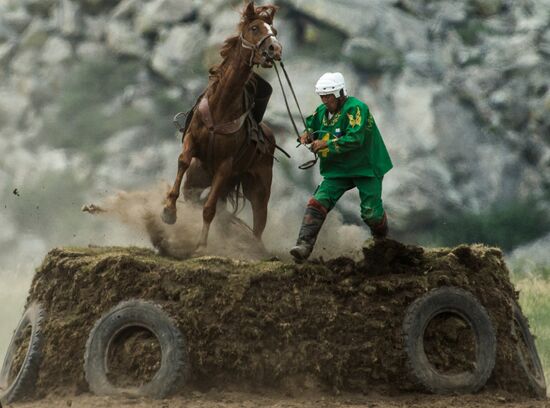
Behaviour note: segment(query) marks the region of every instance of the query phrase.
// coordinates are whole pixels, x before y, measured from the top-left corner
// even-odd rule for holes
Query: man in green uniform
[[[354,97],[348,96],[343,75],[338,73],[325,73],[318,81],[315,88],[323,103],[316,109],[315,113],[306,119],[307,129],[301,137],[302,144],[311,144],[311,149],[320,157],[320,172],[324,178],[307,205],[296,245],[290,251],[294,258],[299,261],[307,259],[312,251],[318,234],[328,213],[347,190],[358,187],[361,203],[361,217],[370,228],[372,234],[375,239],[387,237],[388,229],[387,219],[381,199],[383,177],[392,167],[392,163],[379,131],[367,105]]]

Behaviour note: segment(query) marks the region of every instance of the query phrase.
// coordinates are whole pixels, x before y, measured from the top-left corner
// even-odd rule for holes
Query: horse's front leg
[[[168,193],[165,201],[165,205],[161,217],[164,222],[168,224],[174,224],[177,218],[176,201],[179,197],[182,180],[184,175],[191,163],[193,153],[192,146],[191,135],[187,135],[184,139],[182,150],[178,158],[178,170],[174,184],[172,188]]]
[[[208,235],[210,226],[216,212],[217,203],[220,197],[222,189],[228,181],[232,173],[233,160],[231,158],[222,162],[215,172],[212,183],[210,192],[203,208],[203,226],[199,242],[196,250],[199,251],[207,246]]]

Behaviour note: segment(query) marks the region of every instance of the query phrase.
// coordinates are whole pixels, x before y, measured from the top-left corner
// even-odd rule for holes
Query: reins
[[[288,101],[276,63],[275,61],[273,65],[275,69],[282,92],[285,104],[289,117],[297,136],[297,140],[299,144],[297,147],[301,145],[300,131],[299,133],[297,126],[291,113]],[[293,96],[305,129],[307,130],[307,126],[302,112],[293,87],[283,62],[279,61],[280,64],[288,84]],[[306,146],[314,155],[314,159],[308,161],[298,166],[302,170],[308,169],[312,167],[317,163],[318,159],[317,153],[313,152],[310,148]]]
[[[253,59],[256,51],[260,51],[261,46],[267,38],[274,36],[273,34],[268,34],[264,36],[255,44],[248,41],[244,37],[241,32],[240,38],[242,47],[246,49],[252,50],[249,63],[249,67],[253,65]],[[276,61],[273,61],[273,66],[275,69],[282,92],[286,108],[290,119],[297,136],[298,144],[301,145],[300,133],[290,111],[290,109],[285,91],[282,82],[277,66]],[[297,98],[292,84],[284,65],[283,60],[279,61],[287,82],[291,91],[305,129],[307,130],[307,126]],[[314,159],[300,165],[299,168],[303,170],[307,169],[315,165],[318,159],[318,155],[310,149],[312,148],[306,146],[314,155]],[[279,148],[284,154],[290,157],[285,151]]]

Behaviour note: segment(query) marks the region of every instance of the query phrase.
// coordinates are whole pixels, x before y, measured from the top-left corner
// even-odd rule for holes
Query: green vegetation
[[[484,22],[480,19],[471,18],[466,20],[463,25],[459,26],[456,30],[465,45],[472,46],[478,45],[481,40],[482,34],[486,32],[487,30],[483,23]]]
[[[103,148],[102,143],[115,133],[129,127],[145,126],[154,139],[172,137],[175,132],[170,118],[181,108],[180,102],[169,97],[166,88],[162,87],[146,91],[153,102],[154,110],[144,109],[124,100],[123,96],[126,90],[138,83],[138,75],[142,68],[139,61],[110,59],[87,61],[75,66],[69,71],[65,82],[60,92],[58,102],[60,107],[58,113],[47,120],[44,133],[47,141],[53,147],[72,149],[78,149],[86,153],[94,161],[100,161],[103,157]]]
[[[534,278],[521,278],[515,282],[516,287],[520,292],[520,304],[524,315],[528,318],[532,334],[534,335],[538,351],[547,380],[550,379],[550,298],[547,293],[550,293],[550,281],[546,279]],[[550,265],[543,268],[546,274],[550,271]]]
[[[479,213],[460,213],[453,216],[437,220],[434,226],[419,234],[419,240],[423,245],[438,246],[453,246],[463,243],[481,243],[501,247],[504,251],[508,251],[523,243],[534,240],[550,231],[550,216],[547,211],[537,207],[535,199],[528,199],[495,206]]]

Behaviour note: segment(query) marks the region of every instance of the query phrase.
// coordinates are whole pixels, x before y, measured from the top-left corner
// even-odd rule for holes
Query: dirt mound
[[[153,251],[136,248],[69,248],[52,250],[36,273],[28,300],[42,302],[48,314],[45,330],[45,349],[37,387],[40,395],[71,386],[77,392],[88,390],[83,371],[84,345],[95,321],[119,302],[134,298],[149,299],[162,306],[176,322],[185,339],[189,365],[188,387],[199,389],[237,385],[242,389],[261,387],[303,389],[344,390],[366,392],[374,390],[391,394],[419,389],[407,372],[402,330],[403,318],[408,305],[431,289],[451,285],[470,291],[487,309],[497,336],[497,352],[495,368],[485,388],[529,394],[527,382],[515,361],[516,339],[511,335],[512,303],[517,297],[500,250],[479,245],[430,250],[386,240],[378,243],[371,241],[364,249],[364,260],[357,262],[347,258],[296,265],[275,260],[250,262],[217,257],[204,257],[180,261],[158,256]],[[461,324],[450,320],[443,323],[445,335],[440,343],[427,341],[427,348],[452,357],[432,361],[439,368],[467,367],[475,344],[463,335]],[[145,356],[136,356],[133,363],[152,364]],[[155,349],[151,346],[134,348],[138,351]],[[138,372],[147,372],[147,367],[136,367]],[[449,343],[458,345],[451,354]]]

